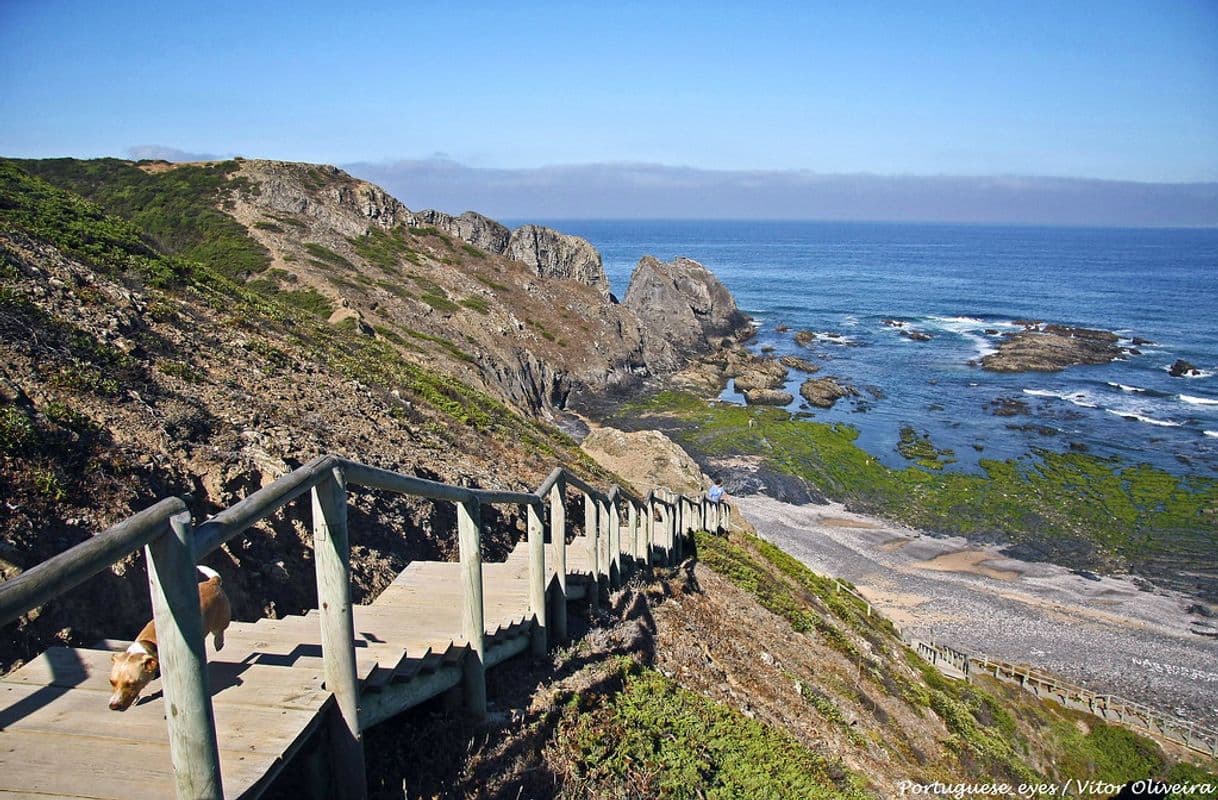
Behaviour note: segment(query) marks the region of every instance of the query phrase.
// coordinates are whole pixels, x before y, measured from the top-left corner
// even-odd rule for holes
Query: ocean
[[[1149,463],[1177,474],[1218,475],[1218,229],[1112,229],[1056,227],[818,222],[529,220],[586,238],[601,251],[614,294],[622,298],[639,257],[691,257],[713,270],[760,326],[750,348],[804,356],[860,390],[859,398],[842,400],[832,410],[804,409],[797,390],[803,374],[793,371],[788,389],[797,397],[790,410],[811,414],[817,421],[848,424],[859,430],[858,444],[890,467],[907,465],[895,448],[902,426],[928,433],[937,447],[955,450],[954,470],[977,470],[979,460],[1024,457],[1038,450],[1080,450],[1130,463]],[[969,363],[994,350],[999,339],[985,330],[1012,331],[1023,318],[1112,330],[1128,341],[1136,337],[1153,341],[1125,360],[1049,373],[997,374]],[[1199,367],[1200,377],[1172,378],[1166,369],[1179,357]],[[997,417],[993,403],[1015,399],[1027,404],[1027,414]],[[911,341],[884,320],[896,320],[931,336],[930,341]],[[791,334],[803,328],[818,333],[811,347],[798,347]],[[743,401],[729,386],[724,399]]]

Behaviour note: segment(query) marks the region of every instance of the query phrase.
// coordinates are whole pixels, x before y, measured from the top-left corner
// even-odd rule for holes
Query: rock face
[[[800,395],[812,405],[821,408],[831,408],[839,399],[857,394],[855,390],[850,387],[841,385],[834,377],[827,377],[816,379],[809,379],[804,381],[800,388]]]
[[[1004,338],[997,351],[982,358],[982,368],[996,372],[1057,371],[1072,366],[1088,364],[1107,364],[1126,352],[1117,344],[1118,336],[1107,331],[1050,324],[1032,327]]]
[[[574,280],[596,288],[605,299],[609,297],[609,285],[599,252],[586,240],[536,225],[524,225],[512,232],[503,254],[512,259],[523,262],[536,270],[537,274],[543,277]]]
[[[359,181],[334,168],[279,162],[244,161],[240,175],[259,191],[236,194],[232,214],[270,254],[279,290],[312,289],[343,310],[333,322],[385,337],[404,334],[430,363],[465,381],[480,380],[513,406],[546,415],[571,403],[589,405],[609,394],[634,391],[645,380],[679,371],[746,324],[727,289],[699,264],[681,261],[640,270],[640,286],[653,285],[632,308],[612,301],[600,254],[586,240],[530,224],[513,231],[474,211],[455,216],[436,210],[412,211],[374,185]],[[713,392],[721,374],[709,367],[704,375],[691,372],[687,378]],[[668,288],[654,286],[662,270]],[[363,280],[353,280],[352,271],[362,273]]]
[[[685,358],[705,354],[748,329],[749,318],[739,311],[731,294],[713,274],[698,262],[682,257],[667,263],[646,255],[637,263],[623,304],[638,317],[643,327],[646,362],[656,371],[670,371]]]
[[[507,249],[511,235],[509,229],[496,221],[472,211],[467,211],[456,217],[434,210],[424,210],[414,215],[416,226],[432,226],[477,247],[492,253],[501,254]]]
[[[430,226],[483,250],[525,263],[541,277],[573,280],[595,288],[603,298],[609,298],[609,285],[599,252],[586,240],[537,225],[525,225],[513,231],[495,221],[475,212],[468,211],[456,217],[436,210],[426,210],[412,214],[415,226]]]

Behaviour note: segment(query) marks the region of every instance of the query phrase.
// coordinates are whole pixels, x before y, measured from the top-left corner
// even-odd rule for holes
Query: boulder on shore
[[[819,371],[819,366],[803,358],[792,355],[786,355],[779,358],[779,363],[786,367],[807,373],[808,374],[813,374]]]
[[[800,387],[800,395],[812,405],[821,408],[831,408],[838,399],[858,394],[854,388],[840,384],[834,377],[827,377],[816,379],[806,379]]]
[[[751,389],[778,389],[784,386],[788,376],[788,369],[777,362],[769,359],[757,359],[750,363],[743,365],[736,375],[734,384],[737,391],[744,392]]]
[[[785,406],[793,402],[794,396],[789,392],[777,389],[757,388],[749,388],[742,391],[747,403],[751,405],[768,405]]]

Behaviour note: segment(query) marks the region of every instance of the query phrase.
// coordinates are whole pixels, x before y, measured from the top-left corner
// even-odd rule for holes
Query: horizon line
[[[640,217],[592,216],[535,216],[529,217],[505,215],[497,219],[468,208],[464,213],[472,211],[502,224],[509,222],[523,224],[536,224],[532,220],[560,223],[565,222],[696,222],[715,223],[728,222],[751,223],[810,223],[833,224],[865,224],[988,227],[1050,228],[1119,230],[1188,230],[1203,231],[1218,230],[1218,223],[1203,225],[1153,225],[1109,224],[1091,223],[1087,224],[996,221],[883,219],[877,218],[861,218],[839,219],[819,217],[692,217],[670,216]]]

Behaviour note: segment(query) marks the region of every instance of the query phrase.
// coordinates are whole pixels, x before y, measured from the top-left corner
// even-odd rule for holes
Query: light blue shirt
[[[713,485],[707,493],[707,497],[712,501],[720,501],[724,494],[724,490],[722,486],[718,485]]]

